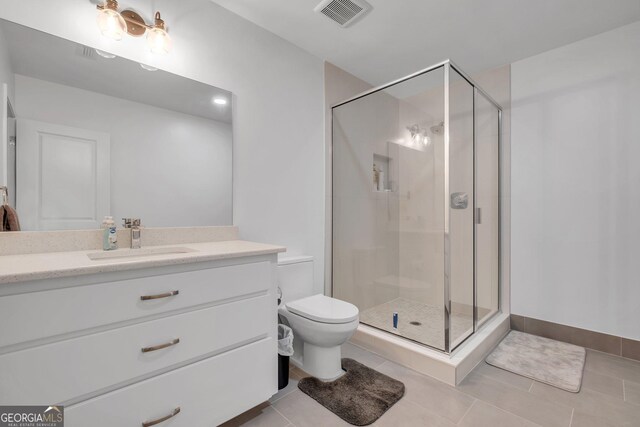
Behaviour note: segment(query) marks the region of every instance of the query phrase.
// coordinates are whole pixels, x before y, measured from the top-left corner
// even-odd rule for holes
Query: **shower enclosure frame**
[[[476,98],[478,92],[498,110],[497,155],[497,219],[498,224],[497,237],[497,265],[498,269],[497,280],[497,311],[489,318],[484,320],[484,325],[502,311],[502,170],[502,148],[503,108],[469,76],[449,58],[443,61],[403,77],[360,93],[345,100],[331,106],[332,118],[334,109],[403,82],[441,68],[444,69],[444,204],[446,208],[444,214],[444,324],[444,350],[425,343],[414,341],[419,344],[449,355],[478,331],[477,278],[477,237],[478,213],[476,204],[477,184],[476,176],[477,164]],[[452,69],[473,87],[473,187],[474,194],[473,204],[473,331],[453,347],[451,340],[451,290],[450,271],[451,265],[450,242],[450,199],[449,179],[450,90],[450,74]],[[334,165],[333,157],[335,152],[333,148],[334,135],[332,125],[332,161],[331,165],[332,183],[332,194],[335,194]],[[333,254],[330,259],[332,264],[331,275],[331,293],[334,294],[334,277]],[[334,220],[331,226],[332,255],[333,253],[333,244]],[[332,217],[336,205],[332,201]],[[394,335],[389,332],[379,329],[386,333]]]

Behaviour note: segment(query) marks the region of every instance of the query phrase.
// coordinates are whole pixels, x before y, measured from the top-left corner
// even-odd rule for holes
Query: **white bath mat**
[[[582,347],[516,331],[511,331],[491,354],[487,357],[486,362],[494,366],[532,379],[567,391],[576,393],[580,390],[586,354],[586,350]]]

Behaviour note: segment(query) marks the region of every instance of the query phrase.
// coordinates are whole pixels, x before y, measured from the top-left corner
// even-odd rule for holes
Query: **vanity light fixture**
[[[138,13],[132,10],[124,10],[122,13],[118,12],[118,4],[117,0],[105,0],[104,4],[96,6],[99,12],[97,19],[98,27],[104,36],[117,40],[121,40],[125,32],[130,35],[135,37],[139,37],[147,33],[147,42],[151,52],[158,54],[167,54],[171,50],[172,44],[171,40],[166,30],[166,25],[159,12],[155,13],[153,25],[148,25]]]
[[[430,143],[430,138],[429,138],[427,129],[423,128],[417,124],[411,126],[407,126],[406,129],[410,131],[411,139],[414,143],[420,143],[426,146]]]
[[[213,102],[218,105],[225,105],[227,104],[227,100],[225,98],[219,97],[217,97],[213,99]]]
[[[97,7],[99,11],[97,18],[97,24],[102,34],[107,37],[118,41],[122,39],[123,35],[127,30],[127,25],[123,17],[118,11],[118,2],[115,0],[106,0],[103,5],[98,5]]]
[[[172,42],[167,32],[166,32],[164,20],[161,19],[160,12],[156,12],[154,20],[154,27],[148,27],[147,38],[148,45],[153,53],[160,54],[167,54],[171,50]]]

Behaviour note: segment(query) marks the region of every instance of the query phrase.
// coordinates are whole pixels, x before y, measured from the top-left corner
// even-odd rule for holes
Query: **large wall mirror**
[[[4,95],[2,102],[2,147],[0,155],[0,186],[7,187],[9,198],[4,202],[12,205],[19,215],[22,231],[86,229],[99,228],[104,216],[141,218],[144,226],[161,227],[231,225],[232,219],[232,94],[227,91],[118,57],[8,21],[0,20],[0,86]]]

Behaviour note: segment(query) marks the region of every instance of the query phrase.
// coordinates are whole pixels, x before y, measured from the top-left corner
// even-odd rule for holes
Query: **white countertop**
[[[284,247],[238,240],[223,241],[202,243],[185,243],[162,246],[150,246],[147,248],[175,247],[188,248],[194,252],[166,254],[126,258],[91,260],[87,255],[100,250],[89,250],[65,252],[38,253],[0,256],[0,284],[100,273],[138,269],[161,266],[185,264],[257,255],[274,254],[286,251]],[[114,252],[136,251],[129,249],[119,249]]]

